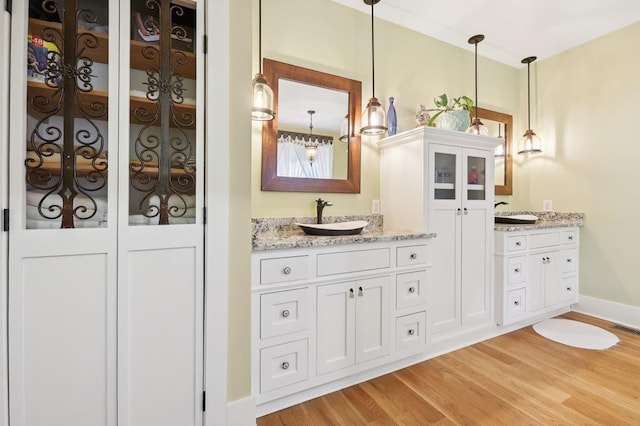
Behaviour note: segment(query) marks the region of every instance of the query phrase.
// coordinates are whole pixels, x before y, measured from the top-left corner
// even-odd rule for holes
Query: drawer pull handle
[[[409,287],[408,292],[412,294],[416,292],[416,288],[412,286],[413,287]]]
[[[350,288],[349,291],[349,298],[353,298],[355,297],[353,288]]]
[[[515,245],[519,247],[523,244],[522,243],[521,241],[516,241]]]
[[[413,260],[417,259],[417,254],[415,253],[411,253],[409,257],[411,257],[409,258]]]
[[[283,272],[286,276],[287,275],[291,274],[292,270],[291,267],[287,266],[285,268],[284,266]]]
[[[520,273],[520,268],[515,268],[514,271],[516,273]]]
[[[359,287],[358,292],[358,296],[363,296],[363,288],[361,287]]]
[[[281,367],[283,370],[287,370],[290,366],[290,364],[286,361],[282,363]]]
[[[283,316],[281,317],[288,318],[290,314],[290,311],[288,310],[284,310],[281,315]]]
[[[412,329],[409,329],[408,331],[408,335],[413,336],[415,333],[416,332]]]

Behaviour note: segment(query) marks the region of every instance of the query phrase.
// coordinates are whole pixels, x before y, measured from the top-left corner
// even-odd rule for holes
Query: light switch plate
[[[372,200],[372,214],[380,214],[380,200]]]
[[[543,203],[543,211],[552,211],[552,200],[544,200]]]

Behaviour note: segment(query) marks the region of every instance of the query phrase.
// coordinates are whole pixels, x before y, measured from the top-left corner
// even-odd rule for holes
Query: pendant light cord
[[[261,51],[262,47],[261,34],[262,33],[261,28],[262,2],[262,0],[259,0],[259,73],[262,74],[262,58]]]
[[[530,61],[527,65],[528,76],[527,80],[528,84],[528,130],[532,129],[531,128],[530,121],[531,112],[530,114]]]
[[[478,114],[478,107],[477,103],[478,97],[478,61],[477,54],[478,46],[478,42],[476,42],[475,45],[475,103],[476,101],[475,110],[475,120],[474,125],[478,128],[476,129],[479,133]]]
[[[372,98],[376,97],[375,96],[375,58],[374,53],[375,55],[374,42],[374,1],[372,1],[371,4],[371,42],[372,50],[371,48],[372,54]]]

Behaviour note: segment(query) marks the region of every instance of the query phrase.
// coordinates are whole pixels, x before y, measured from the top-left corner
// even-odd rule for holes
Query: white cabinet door
[[[491,262],[493,258],[490,248],[490,235],[494,235],[492,230],[487,228],[487,223],[492,221],[486,208],[468,208],[464,210],[462,215],[461,250],[461,321],[462,325],[490,318],[491,314]]]
[[[389,354],[389,284],[390,276],[317,286],[317,373],[323,374]]]
[[[317,286],[317,373],[322,374],[355,364],[355,297],[356,285],[355,281],[319,286]]]
[[[560,299],[559,290],[556,288],[558,284],[557,269],[558,251],[550,251],[533,254],[529,256],[529,281],[527,293],[527,311],[530,312],[538,310],[555,303]]]
[[[373,359],[389,354],[389,330],[390,326],[389,313],[389,276],[357,281],[356,316],[356,362],[361,362]]]

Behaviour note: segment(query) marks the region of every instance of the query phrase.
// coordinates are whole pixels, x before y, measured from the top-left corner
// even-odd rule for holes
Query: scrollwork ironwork
[[[169,224],[169,219],[183,217],[192,205],[186,200],[195,192],[195,148],[187,130],[195,125],[195,114],[181,111],[179,107],[184,103],[184,75],[176,68],[188,64],[189,60],[184,52],[171,48],[171,38],[179,39],[186,37],[187,31],[179,25],[174,24],[174,18],[185,15],[182,6],[171,4],[170,0],[147,0],[145,4],[150,13],[157,15],[160,40],[159,46],[149,45],[142,47],[141,54],[151,64],[145,71],[146,79],[143,83],[146,87],[146,104],[134,107],[132,111],[133,122],[142,125],[134,140],[134,157],[130,163],[130,187],[141,195],[137,208],[138,213],[150,219],[157,219],[158,224],[163,225]]]
[[[51,22],[40,31],[40,38],[55,45],[59,51],[49,50],[46,55],[46,69],[44,73],[44,89],[39,89],[37,84],[30,85],[28,91],[30,113],[39,119],[30,134],[27,146],[28,154],[25,162],[27,183],[42,194],[37,206],[38,213],[44,219],[61,219],[61,228],[74,228],[77,220],[95,219],[98,209],[95,193],[106,187],[108,165],[106,140],[96,122],[107,118],[107,101],[89,100],[88,95],[94,91],[92,53],[101,46],[97,37],[89,32],[79,32],[80,20],[97,23],[97,15],[89,9],[79,9],[78,0],[44,0],[41,4],[42,12],[59,14],[62,24]],[[53,117],[62,116],[62,124],[57,124]]]

